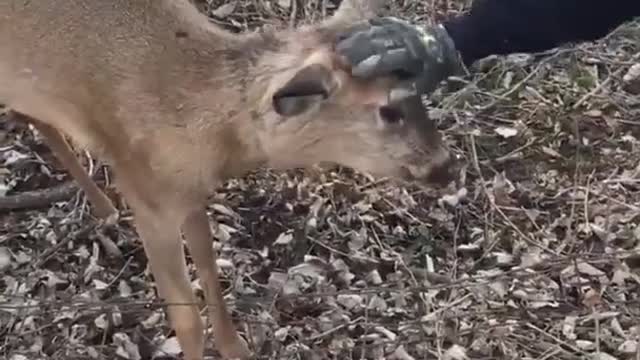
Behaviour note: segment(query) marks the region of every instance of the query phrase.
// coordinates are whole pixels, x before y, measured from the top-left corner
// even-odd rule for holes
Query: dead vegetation
[[[543,54],[497,57],[484,60],[465,78],[454,79],[428,99],[432,115],[468,165],[464,188],[444,197],[339,168],[284,172],[262,171],[226,183],[211,202],[210,215],[221,223],[214,244],[219,250],[229,305],[243,332],[263,359],[503,359],[639,359],[640,355],[640,85],[640,23],[625,24],[600,42],[565,47]],[[0,127],[0,194],[10,196],[31,192],[29,208],[0,214],[0,356],[9,359],[172,359],[180,349],[155,297],[144,254],[126,211],[116,228],[103,227],[89,216],[85,197],[66,184],[68,177],[30,129],[18,123],[2,121]],[[336,8],[331,1],[245,0],[236,2],[210,1],[202,6],[216,22],[240,32],[266,24],[284,26],[317,19]],[[397,16],[437,20],[464,8],[464,3],[398,0],[390,4]],[[84,159],[98,180],[109,182],[109,173],[88,155]],[[194,289],[200,287],[191,267]],[[7,208],[7,198],[0,198],[0,206]]]

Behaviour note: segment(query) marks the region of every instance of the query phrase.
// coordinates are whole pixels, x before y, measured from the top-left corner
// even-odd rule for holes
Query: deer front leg
[[[103,219],[108,223],[113,223],[117,222],[118,216],[118,211],[110,200],[106,195],[89,176],[80,163],[78,159],[61,133],[56,129],[46,124],[39,121],[30,121],[34,126],[42,135],[45,142],[63,166],[72,176],[86,195],[94,209],[96,216]],[[14,113],[14,117],[22,118],[29,121],[27,116]]]
[[[167,210],[149,210],[142,206],[135,206],[135,201],[129,201],[134,209],[136,226],[144,246],[160,297],[169,304],[167,308],[170,322],[176,333],[180,345],[186,360],[202,360],[204,349],[204,328],[197,305],[196,298],[192,290],[187,274],[183,248],[179,230],[185,216],[175,212],[176,207],[171,202],[164,204]]]
[[[248,359],[251,354],[244,340],[239,336],[230,316],[224,300],[219,278],[219,273],[216,261],[217,257],[212,245],[212,237],[207,216],[204,209],[199,209],[190,213],[183,226],[183,232],[189,247],[191,255],[195,263],[205,293],[205,297],[207,301],[209,314],[215,334],[215,343],[217,348],[226,359]]]

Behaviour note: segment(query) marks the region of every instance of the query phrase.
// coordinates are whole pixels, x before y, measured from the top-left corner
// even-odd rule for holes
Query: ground
[[[599,42],[566,46],[543,54],[494,57],[482,61],[429,97],[430,114],[466,164],[463,190],[447,197],[342,168],[276,172],[265,169],[225,183],[211,203],[210,216],[222,223],[215,236],[229,304],[243,334],[247,335],[259,357],[265,359],[517,359],[639,359],[640,351],[640,100],[632,74],[639,69],[640,24],[631,22]],[[176,341],[156,296],[144,253],[124,203],[122,219],[115,228],[103,228],[90,216],[88,203],[30,127],[2,119],[0,125],[0,194],[11,196],[34,193],[29,208],[0,213],[0,357],[7,359],[171,359],[179,356]],[[204,7],[214,21],[238,32],[268,23],[279,25],[313,21],[334,8],[330,1],[244,0],[228,4],[214,0]],[[437,20],[465,9],[463,2],[396,0],[391,7],[396,16]],[[83,159],[101,180],[105,171],[87,155]],[[207,354],[217,356],[209,335]],[[196,291],[199,287],[194,268],[190,268]],[[12,201],[0,197],[3,208]]]

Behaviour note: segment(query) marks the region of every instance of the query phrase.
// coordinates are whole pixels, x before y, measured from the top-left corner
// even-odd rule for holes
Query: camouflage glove
[[[382,17],[356,24],[339,35],[336,47],[337,52],[343,56],[352,67],[353,76],[367,78],[384,75],[394,74],[405,80],[401,89],[415,93],[425,94],[434,91],[441,81],[461,70],[461,64],[454,44],[444,27],[440,25],[431,27],[415,25],[393,17]]]

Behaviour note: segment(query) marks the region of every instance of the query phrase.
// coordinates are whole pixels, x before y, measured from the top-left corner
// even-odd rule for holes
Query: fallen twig
[[[46,207],[55,202],[66,200],[72,197],[79,189],[75,183],[71,182],[67,182],[57,186],[49,188],[32,191],[28,191],[13,195],[0,197],[0,212],[6,211],[34,209]]]

